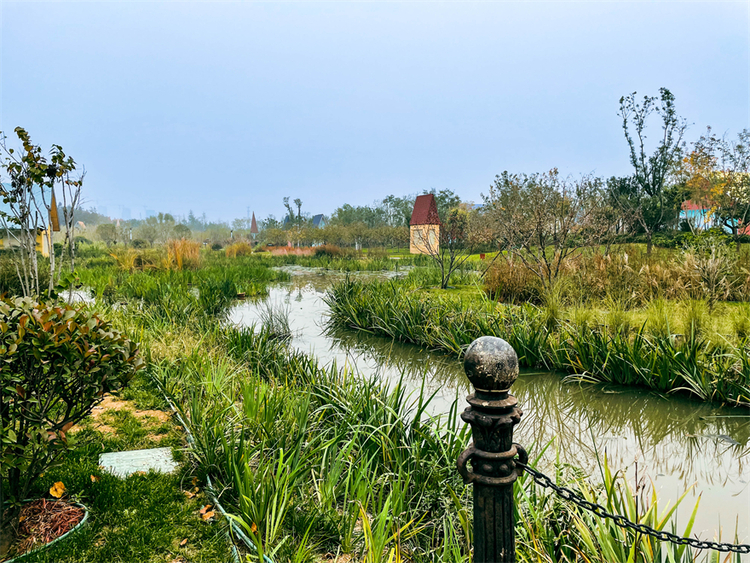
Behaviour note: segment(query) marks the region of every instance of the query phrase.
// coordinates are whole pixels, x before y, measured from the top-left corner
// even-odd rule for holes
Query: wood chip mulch
[[[85,516],[84,510],[77,506],[62,500],[39,499],[24,505],[20,514],[20,523],[16,542],[12,549],[14,555],[19,555],[50,542],[66,533],[76,526]]]

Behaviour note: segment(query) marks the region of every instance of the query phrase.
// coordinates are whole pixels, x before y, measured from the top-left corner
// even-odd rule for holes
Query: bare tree
[[[463,266],[473,252],[479,240],[475,235],[477,231],[473,224],[477,217],[476,213],[457,207],[448,211],[444,222],[440,226],[430,225],[425,225],[425,230],[420,232],[418,246],[421,246],[434,261],[441,273],[441,289],[447,289],[452,274],[462,266]]]
[[[601,180],[587,176],[574,180],[560,177],[556,168],[546,173],[526,175],[505,173],[497,177],[488,194],[483,197],[485,204],[484,216],[492,229],[501,249],[516,255],[524,265],[539,278],[545,290],[552,289],[566,260],[585,246],[598,242],[609,227],[601,218],[600,209],[603,203]]]

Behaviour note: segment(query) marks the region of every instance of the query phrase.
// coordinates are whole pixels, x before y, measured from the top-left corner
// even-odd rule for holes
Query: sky
[[[731,137],[750,125],[750,2],[731,2],[17,2],[0,0],[0,125],[10,147],[18,145],[12,130],[21,125],[44,150],[57,143],[85,169],[84,200],[111,216],[144,217],[148,209],[185,216],[190,210],[214,220],[284,215],[283,196],[303,200],[302,212],[329,214],[342,204],[367,205],[386,196],[450,189],[466,201],[479,202],[496,175],[504,171],[533,173],[557,168],[564,174],[626,175],[631,169],[618,111],[620,97],[627,94],[654,95],[664,86],[675,95],[677,112],[689,122],[687,140],[695,140],[708,126]],[[649,124],[655,139],[660,124]]]

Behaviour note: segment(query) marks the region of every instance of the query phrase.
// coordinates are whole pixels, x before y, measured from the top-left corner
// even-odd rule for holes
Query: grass
[[[657,319],[656,324],[635,324],[630,314],[615,301],[603,318],[574,309],[570,318],[566,318],[558,297],[551,295],[543,307],[502,305],[482,298],[459,296],[450,297],[415,291],[407,279],[384,282],[364,282],[348,279],[334,285],[325,297],[331,313],[330,324],[334,327],[362,330],[433,349],[459,355],[479,336],[492,335],[506,339],[518,353],[520,366],[559,371],[579,380],[640,386],[671,393],[684,393],[704,400],[750,406],[750,346],[747,340],[721,337],[706,328],[705,316],[699,302],[691,301],[684,304],[682,310],[684,333],[678,335],[670,328],[676,325],[663,318],[665,305],[655,302],[651,311],[643,313]]]
[[[472,490],[462,484],[454,462],[469,440],[468,428],[458,424],[458,403],[440,419],[426,415],[431,397],[422,392],[409,397],[402,386],[360,377],[334,365],[322,369],[312,357],[292,350],[272,327],[241,329],[224,326],[221,321],[239,284],[255,285],[259,293],[282,275],[269,269],[275,258],[206,258],[198,271],[117,271],[110,265],[79,274],[99,295],[97,304],[118,328],[140,341],[150,376],[139,378],[122,395],[142,409],[165,408],[154,385],[175,403],[195,438],[177,475],[135,475],[123,481],[101,474],[96,466],[101,448],[124,449],[133,446],[183,444],[173,422],[125,413],[111,413],[81,429],[98,440],[73,454],[48,477],[63,482],[93,508],[94,520],[80,535],[40,556],[39,561],[228,561],[229,557],[220,526],[204,525],[196,512],[205,499],[188,497],[181,491],[192,487],[192,476],[205,483],[210,476],[223,504],[259,549],[247,555],[252,562],[267,554],[279,562],[355,561],[470,562]],[[631,553],[633,562],[694,561],[692,551],[651,541],[619,529],[563,503],[524,477],[516,483],[518,561],[613,561]],[[435,340],[443,350],[461,350],[465,338],[477,331],[499,330],[494,303],[480,301],[482,314],[467,315],[463,309],[477,300],[467,288],[453,292],[450,300],[438,299],[420,287],[430,284],[430,273],[415,272],[403,285],[388,281],[367,307],[350,307],[362,327],[377,333],[389,330],[405,339],[426,338],[425,327],[437,317],[451,321],[455,333],[436,332]],[[608,472],[606,461],[601,461],[606,487],[589,485],[575,468],[558,466],[558,481],[640,520],[654,518],[657,499],[627,488],[620,474]],[[514,344],[528,363],[540,362],[539,348],[550,338],[543,330],[523,332],[520,327]],[[536,320],[533,308],[508,310],[511,330]],[[366,286],[347,281],[335,290],[349,298],[366,296]],[[113,433],[100,433],[97,423],[112,427]],[[459,275],[473,281],[475,274],[468,270]],[[400,316],[386,316],[395,304]],[[659,525],[676,526],[667,516]]]
[[[146,375],[139,375],[121,398],[127,409],[107,410],[94,420],[90,418],[74,435],[83,444],[65,458],[62,464],[46,472],[34,492],[36,496],[47,496],[50,485],[60,480],[65,484],[68,495],[86,505],[90,511],[89,522],[64,540],[38,553],[27,556],[23,561],[34,562],[142,562],[171,563],[178,561],[213,562],[230,560],[231,556],[223,525],[204,523],[199,514],[200,509],[207,501],[202,493],[189,498],[183,491],[191,488],[192,466],[183,453],[184,435],[171,419],[137,416],[142,410],[165,406],[158,392]],[[181,462],[178,471],[170,475],[156,473],[138,474],[122,479],[103,472],[99,466],[99,456],[102,452],[170,446]]]

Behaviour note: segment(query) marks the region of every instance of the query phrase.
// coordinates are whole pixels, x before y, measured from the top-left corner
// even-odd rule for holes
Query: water
[[[656,487],[660,508],[671,507],[685,490],[691,489],[677,511],[679,533],[683,530],[696,503],[700,497],[700,508],[692,534],[703,539],[735,542],[735,529],[740,543],[750,543],[750,410],[724,408],[678,397],[667,397],[651,392],[613,386],[565,384],[558,374],[522,372],[512,389],[525,414],[515,432],[515,440],[525,446],[532,458],[546,445],[551,443],[540,463],[541,470],[551,470],[558,454],[561,461],[580,467],[595,480],[599,473],[597,459],[606,456],[611,470],[623,470],[633,486],[637,472],[639,484]],[[293,281],[273,287],[264,302],[289,308],[294,347],[316,356],[322,364],[347,365],[364,376],[376,375],[393,382],[403,377],[408,388],[417,392],[425,376],[425,390],[435,394],[431,414],[446,414],[456,398],[462,411],[470,388],[460,362],[455,358],[359,332],[323,333],[327,305],[321,300],[327,287],[342,276],[305,268],[289,268]],[[244,325],[257,324],[261,303],[246,302],[234,307],[230,321]]]

